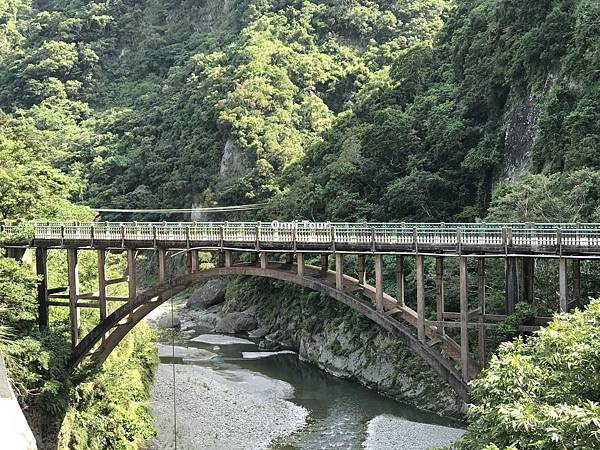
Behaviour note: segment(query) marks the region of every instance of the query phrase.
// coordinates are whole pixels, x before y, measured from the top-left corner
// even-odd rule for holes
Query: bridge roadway
[[[486,364],[486,331],[497,327],[499,322],[514,312],[515,305],[520,299],[534,304],[535,259],[554,258],[559,261],[558,308],[562,312],[580,303],[580,260],[600,257],[600,224],[490,223],[454,224],[436,223],[322,223],[300,222],[283,223],[275,222],[170,223],[100,222],[75,224],[71,223],[0,224],[0,243],[14,253],[33,246],[36,251],[36,266],[40,281],[38,288],[39,320],[41,328],[48,326],[48,306],[69,307],[73,348],[72,369],[91,355],[100,364],[134,325],[153,309],[176,293],[198,282],[214,277],[234,275],[259,276],[286,281],[323,293],[349,306],[400,338],[427,363],[466,400],[468,396],[467,382]],[[505,262],[505,314],[489,314],[486,310],[485,262],[490,258],[502,258]],[[97,251],[99,291],[94,293],[79,293],[78,252]],[[158,285],[138,292],[135,276],[136,254],[144,250],[156,252]],[[449,257],[458,258],[459,311],[445,311],[444,260]],[[49,288],[47,284],[47,252],[67,250],[68,286]],[[126,251],[128,264],[126,277],[110,280],[105,279],[106,251]],[[416,311],[405,303],[405,259],[409,257],[415,257]],[[426,257],[435,257],[435,308],[426,308],[424,261]],[[166,255],[182,252],[186,254],[186,274],[171,280],[166,279]],[[80,336],[79,312],[82,307],[99,309],[100,322],[87,336]],[[384,291],[383,257],[395,257],[395,294],[390,295]],[[467,259],[477,260],[477,302],[470,301]],[[215,269],[199,270],[198,251],[215,252],[219,257]],[[110,297],[106,286],[122,282],[128,283],[128,297]],[[530,333],[548,321],[548,317],[537,317],[519,330]],[[372,258],[374,263],[374,287],[366,281],[366,258]],[[345,259],[357,258],[358,270],[351,274],[344,273]],[[567,261],[572,267],[571,294],[568,289]],[[470,349],[469,342],[474,340],[476,334],[477,349]],[[460,328],[460,337],[449,330]],[[317,266],[307,265],[307,261],[317,261]],[[334,256],[334,264],[329,263],[329,256]]]

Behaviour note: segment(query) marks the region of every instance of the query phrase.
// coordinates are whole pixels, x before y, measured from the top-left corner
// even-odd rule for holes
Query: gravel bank
[[[293,394],[292,386],[282,381],[274,380],[250,371],[236,369],[235,371],[219,370],[190,365],[176,365],[177,437],[177,448],[181,450],[203,449],[226,450],[264,449],[271,440],[291,433],[304,424],[308,413],[305,409],[285,400]],[[158,436],[149,443],[146,448],[160,450],[174,448],[173,431],[173,409],[172,366],[160,363],[151,396],[151,412],[155,418]]]
[[[431,448],[447,446],[459,439],[465,431],[461,429],[413,422],[411,422],[392,416],[382,415],[376,417],[369,422],[367,432],[367,438],[363,444],[363,448],[367,450],[427,450]]]

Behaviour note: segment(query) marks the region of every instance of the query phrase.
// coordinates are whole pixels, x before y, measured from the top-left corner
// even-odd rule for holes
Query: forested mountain
[[[568,209],[569,219],[596,219],[598,128],[599,5],[593,0],[550,0],[534,3],[491,0],[444,0],[214,1],[131,1],[99,2],[14,0],[3,3],[0,54],[0,105],[8,131],[10,120],[29,129],[18,140],[33,140],[54,167],[75,176],[75,200],[99,206],[161,207],[244,203],[273,200],[273,211],[293,217],[350,220],[472,220],[486,217],[493,189],[502,180],[515,178],[527,169],[544,176],[529,177],[506,190],[566,192],[575,189],[566,172],[586,169],[574,178],[589,180],[587,191],[577,193],[578,207]]]

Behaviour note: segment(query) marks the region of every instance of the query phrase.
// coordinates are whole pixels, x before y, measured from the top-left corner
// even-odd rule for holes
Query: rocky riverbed
[[[287,343],[274,339],[274,330],[267,325],[253,306],[233,315],[224,299],[206,305],[190,304],[189,294],[175,299],[172,316],[170,304],[163,305],[149,319],[165,339],[164,329],[175,325],[177,345],[159,344],[160,364],[152,393],[152,412],[156,419],[158,436],[148,444],[150,449],[168,449],[174,446],[173,391],[175,395],[177,414],[177,448],[244,449],[298,449],[331,448],[384,450],[390,448],[419,450],[449,444],[463,433],[447,420],[389,400],[354,383],[330,376],[311,365],[299,361],[292,342]],[[214,334],[222,320],[236,335]],[[214,284],[208,289],[218,296],[224,295]],[[193,297],[197,303],[201,297],[202,288]],[[248,316],[254,317],[255,323],[250,327]],[[239,323],[242,328],[253,328],[243,331],[237,329]]]

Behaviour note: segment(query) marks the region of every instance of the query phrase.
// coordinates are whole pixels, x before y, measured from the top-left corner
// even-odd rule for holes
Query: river
[[[275,450],[316,449],[368,449],[373,450],[396,449],[417,450],[450,444],[462,434],[459,423],[388,399],[356,383],[334,377],[309,364],[303,362],[293,353],[261,354],[255,341],[231,339],[227,336],[205,335],[198,338],[201,342],[179,337],[174,357],[171,345],[159,345],[161,360],[153,390],[151,410],[156,420],[158,435],[148,448],[164,449],[175,448],[174,426],[177,422],[177,449],[195,449],[199,448],[233,450],[264,448]],[[173,400],[175,395],[175,415]]]

